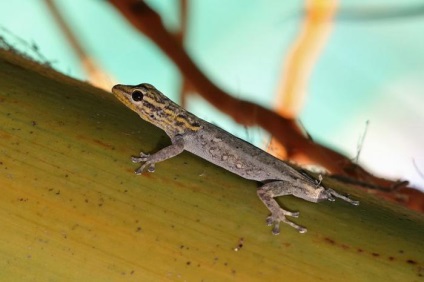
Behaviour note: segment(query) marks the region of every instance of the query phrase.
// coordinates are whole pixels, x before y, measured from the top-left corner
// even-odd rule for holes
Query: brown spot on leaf
[[[335,241],[334,240],[327,237],[325,239],[326,242],[331,244],[334,245],[335,243]]]
[[[342,244],[341,247],[346,250],[349,249],[350,249],[350,247],[344,244]]]

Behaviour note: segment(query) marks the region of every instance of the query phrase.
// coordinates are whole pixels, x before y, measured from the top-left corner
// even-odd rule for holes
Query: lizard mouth
[[[112,87],[112,92],[119,100],[122,96],[126,96],[126,92],[127,94],[129,91],[129,87],[124,85],[118,84]]]
[[[124,85],[116,84],[118,85],[113,86],[112,91],[115,97],[125,105],[134,111],[136,111],[136,107],[135,106],[131,101],[130,94],[132,91],[133,90],[129,87]]]

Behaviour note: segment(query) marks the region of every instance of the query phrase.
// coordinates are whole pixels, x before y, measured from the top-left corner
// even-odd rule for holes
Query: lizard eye
[[[136,102],[139,102],[143,100],[143,96],[144,96],[142,92],[138,90],[135,90],[132,94],[132,100]]]

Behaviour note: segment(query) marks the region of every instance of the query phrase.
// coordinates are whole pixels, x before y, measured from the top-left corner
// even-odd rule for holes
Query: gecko
[[[315,203],[326,200],[333,201],[338,198],[356,206],[360,203],[338,193],[334,189],[325,188],[322,183],[305,172],[298,171],[286,162],[275,157],[259,148],[196,116],[175,103],[150,84],[145,83],[133,86],[117,84],[112,88],[112,92],[122,103],[135,112],[144,120],[162,129],[171,139],[172,144],[152,154],[146,154],[142,152],[136,157],[132,157],[132,163],[143,163],[134,173],[141,174],[145,171],[154,172],[156,163],[175,157],[184,151],[190,152],[241,177],[261,183],[256,191],[259,198],[272,214],[266,218],[266,223],[272,227],[272,233],[277,236],[280,232],[280,223],[288,224],[301,233],[305,233],[308,229],[291,221],[287,217],[298,217],[300,212],[294,212],[281,208],[275,199],[276,197],[290,195]]]

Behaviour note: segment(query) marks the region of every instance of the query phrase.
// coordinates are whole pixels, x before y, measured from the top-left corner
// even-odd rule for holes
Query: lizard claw
[[[140,167],[134,171],[135,174],[140,175],[142,174],[144,167],[145,166],[142,166]]]
[[[280,227],[279,229],[280,222],[283,222],[291,226],[296,229],[299,233],[304,233],[308,230],[307,229],[290,221],[285,217],[288,216],[297,217],[299,216],[299,212],[293,212],[287,211],[283,209],[278,210],[280,211],[274,213],[267,218],[266,221],[268,226],[274,225],[272,230],[272,234],[277,236],[280,232]]]

